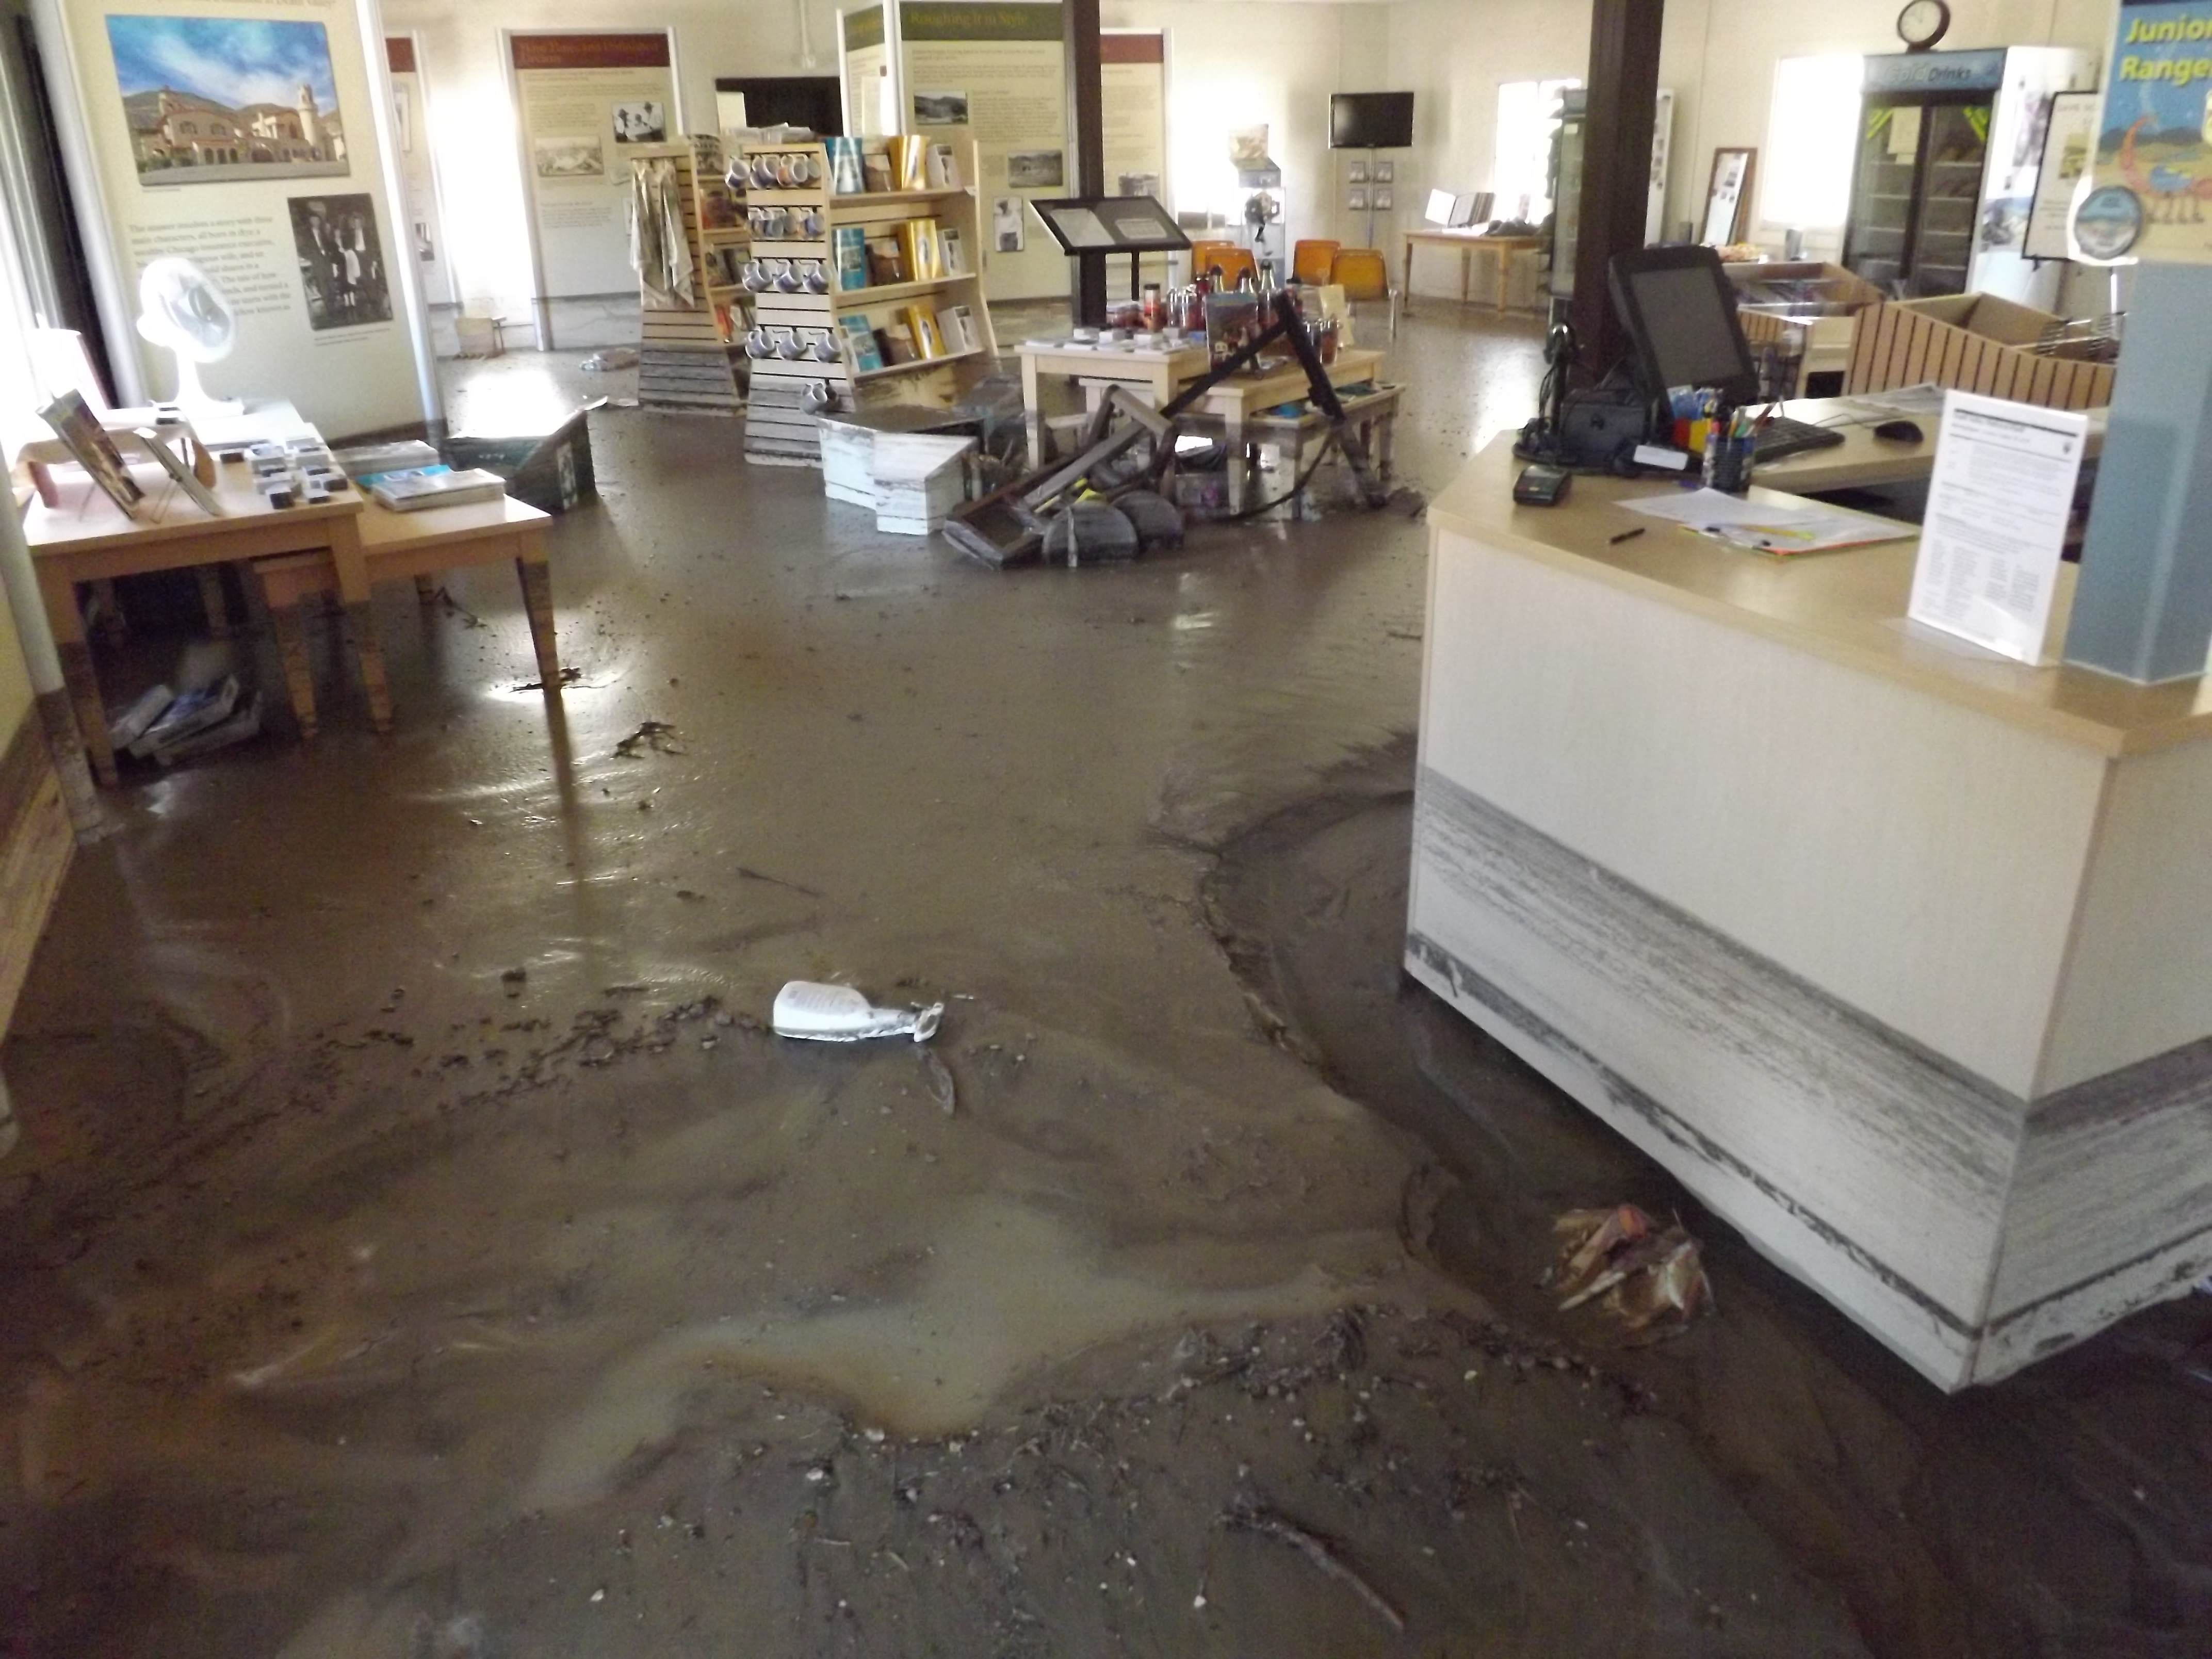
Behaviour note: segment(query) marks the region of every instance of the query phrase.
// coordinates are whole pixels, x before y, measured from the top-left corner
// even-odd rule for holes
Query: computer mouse
[[[1894,419],[1881,423],[1874,428],[1874,436],[1893,441],[1917,443],[1924,441],[1925,433],[1917,423],[1909,419]]]

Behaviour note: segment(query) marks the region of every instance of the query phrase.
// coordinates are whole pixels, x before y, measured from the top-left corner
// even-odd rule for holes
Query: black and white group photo
[[[388,272],[381,249],[372,198],[368,193],[292,198],[289,205],[310,326],[318,331],[389,321],[393,318]]]

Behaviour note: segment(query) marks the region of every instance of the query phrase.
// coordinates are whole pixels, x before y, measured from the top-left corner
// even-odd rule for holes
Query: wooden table
[[[1413,301],[1412,273],[1413,254],[1417,244],[1455,247],[1460,251],[1462,267],[1462,305],[1468,303],[1472,258],[1476,250],[1486,250],[1493,255],[1497,267],[1497,311],[1504,313],[1510,255],[1517,252],[1543,247],[1545,240],[1540,237],[1492,236],[1479,232],[1430,227],[1409,229],[1404,232],[1401,292],[1407,313],[1410,314]]]
[[[1044,465],[1046,421],[1056,403],[1072,410],[1074,399],[1065,392],[1069,382],[1088,380],[1119,383],[1140,394],[1156,409],[1171,401],[1178,388],[1206,372],[1211,358],[1203,342],[1162,350],[1121,350],[1074,349],[1057,342],[1050,346],[1025,343],[1019,348],[1029,454],[1033,466]]]
[[[359,517],[358,542],[367,585],[407,577],[416,580],[463,566],[513,560],[519,577],[543,688],[548,697],[558,697],[561,677],[544,532],[550,515],[509,496],[493,501],[400,514],[367,501]],[[343,591],[338,562],[331,553],[312,551],[256,561],[253,567],[270,610],[286,676],[288,696],[303,736],[313,736],[317,729],[316,707],[301,606],[308,599]],[[373,706],[381,696],[388,705],[381,651],[370,609],[347,603],[348,617]]]
[[[88,757],[101,781],[118,781],[116,762],[107,735],[107,717],[76,592],[77,583],[309,551],[325,553],[340,568],[362,569],[357,523],[363,507],[361,496],[351,489],[323,505],[272,509],[254,486],[246,465],[225,465],[218,471],[215,493],[227,516],[210,517],[150,463],[131,470],[146,494],[137,521],[125,515],[88,477],[57,477],[58,506],[32,501],[22,520],[49,622]]]
[[[370,601],[374,582],[497,558],[515,560],[547,696],[559,694],[559,672],[542,530],[546,514],[512,499],[409,514],[388,513],[349,489],[325,504],[274,510],[253,486],[247,466],[228,463],[218,471],[215,492],[227,515],[210,519],[151,465],[132,469],[147,495],[137,521],[126,517],[88,477],[58,479],[59,506],[32,502],[23,518],[44,603],[88,752],[102,782],[118,781],[106,710],[75,589],[79,583],[167,570],[306,556],[320,574],[319,592],[335,588],[343,602],[374,730],[388,731],[392,719],[387,678]],[[288,682],[297,708],[306,659],[298,635],[285,636],[297,613],[278,622]],[[311,690],[302,732],[314,731]]]
[[[1869,411],[1854,398],[1795,399],[1783,404],[1781,412],[1795,419],[1829,428],[1843,434],[1844,443],[1755,465],[1754,477],[1759,484],[1802,495],[1924,480],[1933,475],[1941,415],[1897,416]],[[1875,436],[1874,427],[1895,418],[1910,418],[1924,434],[1919,442],[1899,442]],[[2093,459],[2101,453],[2107,410],[2084,410],[2091,422],[2084,454]]]
[[[1304,369],[1294,363],[1284,368],[1257,377],[1237,376],[1224,381],[1206,392],[1191,411],[1219,421],[1231,458],[1228,482],[1229,506],[1232,514],[1244,510],[1248,468],[1243,462],[1248,440],[1246,427],[1250,417],[1277,405],[1305,399],[1310,393]],[[1346,349],[1340,350],[1327,371],[1333,386],[1353,385],[1376,378],[1385,354],[1370,349]]]

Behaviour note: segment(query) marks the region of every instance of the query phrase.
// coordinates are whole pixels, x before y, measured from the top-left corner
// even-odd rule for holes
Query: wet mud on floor
[[[1989,1396],[1941,1402],[1713,1228],[1722,1315],[1675,1346],[1619,1354],[1553,1319],[1528,1285],[1553,1204],[1674,1200],[1663,1181],[1395,980],[1405,756],[1419,668],[1424,532],[1390,514],[1200,535],[1181,555],[1116,571],[991,573],[823,501],[814,475],[744,467],[733,423],[595,416],[602,500],[552,530],[563,656],[580,675],[549,715],[511,579],[457,573],[452,609],[379,596],[398,727],[372,740],[336,638],[318,637],[325,730],[308,750],[273,741],[112,794],[118,833],[79,856],[5,1054],[25,1141],[0,1174],[0,1650],[13,1655],[1331,1654],[2198,1652],[2202,1402],[2175,1375],[2190,1310],[2150,1317]],[[1399,347],[1419,369],[1400,453],[1431,484],[1533,395],[1536,338],[1422,319]],[[844,977],[886,1000],[946,1000],[950,1115],[911,1045],[799,1048],[758,1028],[778,983]],[[524,360],[507,386],[572,366]]]
[[[1247,982],[1330,1082],[1420,1140],[1433,1154],[1417,1253],[1491,1298],[1504,1316],[1590,1352],[1614,1373],[1641,1386],[1795,1565],[1842,1590],[1870,1648],[1896,1655],[2197,1655],[2212,1644],[2212,1304],[2200,1297],[2155,1308],[2007,1382],[1947,1399],[1696,1204],[1672,1179],[1427,991],[1401,974],[1412,827],[1413,750],[1405,741],[1344,768],[1328,787],[1236,842],[1208,889],[1212,921]],[[1548,1261],[1550,1218],[1569,1207],[1622,1199],[1681,1216],[1704,1240],[1720,1310],[1672,1343],[1638,1352],[1611,1349],[1601,1322],[1556,1315],[1536,1282]]]

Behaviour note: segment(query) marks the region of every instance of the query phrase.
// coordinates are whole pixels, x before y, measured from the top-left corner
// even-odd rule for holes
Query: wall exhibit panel
[[[1065,58],[1060,5],[1008,0],[1004,3],[973,3],[971,0],[904,0],[900,8],[902,131],[927,137],[933,123],[967,126],[977,146],[982,177],[976,182],[984,222],[983,274],[986,297],[994,301],[1066,295],[1069,289],[1068,261],[1025,205],[1031,199],[1070,196],[1075,183],[1067,131]]]
[[[510,33],[507,38],[520,135],[520,158],[530,205],[539,299],[634,293],[637,279],[629,262],[627,209],[629,173],[625,152],[635,146],[675,143],[683,137],[673,43],[666,29],[630,32],[608,30]]]
[[[1453,642],[1448,659],[1433,654],[1423,715],[1424,762],[1519,819],[1972,1073],[2022,1098],[2033,1090],[2102,779],[2097,756],[1632,590],[1440,530],[1436,543],[1429,637]],[[1887,930],[1866,925],[1870,908],[1899,919]],[[1955,848],[1972,841],[1986,855],[1962,863]]]
[[[106,251],[118,285],[109,343],[149,395],[167,396],[174,386],[170,356],[131,331],[142,269],[157,256],[180,255],[198,262],[225,292],[239,317],[233,354],[204,372],[216,396],[285,396],[332,436],[420,422],[427,413],[416,372],[406,234],[390,203],[383,144],[382,64],[370,63],[357,9],[341,0],[273,0],[251,8],[167,0],[58,0],[69,76],[60,101],[82,108],[101,211],[86,234]]]

